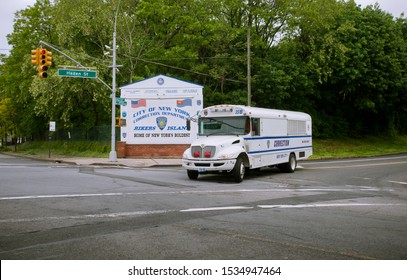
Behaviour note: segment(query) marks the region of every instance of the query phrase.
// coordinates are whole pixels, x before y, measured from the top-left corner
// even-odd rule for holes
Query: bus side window
[[[260,119],[258,118],[252,118],[252,136],[259,136],[260,134]]]

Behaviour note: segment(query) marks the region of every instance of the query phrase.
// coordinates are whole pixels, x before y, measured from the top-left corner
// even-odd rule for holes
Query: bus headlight
[[[183,159],[188,159],[188,153],[186,152],[184,152],[182,158]]]
[[[220,155],[219,158],[220,159],[233,159],[234,158],[233,154],[222,154],[224,155]]]

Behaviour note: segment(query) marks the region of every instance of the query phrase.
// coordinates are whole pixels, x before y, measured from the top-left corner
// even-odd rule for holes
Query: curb
[[[81,158],[46,158],[27,155],[18,154],[7,152],[0,152],[2,154],[10,156],[42,161],[60,163],[81,166],[92,166],[131,167],[135,168],[156,167],[178,167],[182,166],[181,159],[163,159],[159,158],[155,159],[154,158],[136,159],[120,159],[116,162],[108,162],[107,158]],[[174,160],[180,161],[175,164]]]

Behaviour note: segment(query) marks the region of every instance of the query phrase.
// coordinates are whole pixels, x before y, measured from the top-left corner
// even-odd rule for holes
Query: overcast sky
[[[0,15],[0,53],[8,53],[11,47],[7,43],[6,35],[12,33],[13,29],[13,25],[14,15],[16,11],[23,9],[34,4],[37,0],[3,0],[1,4]],[[392,13],[394,17],[399,17],[403,11],[407,17],[407,0],[354,0],[363,7],[370,4],[379,3],[382,10]]]

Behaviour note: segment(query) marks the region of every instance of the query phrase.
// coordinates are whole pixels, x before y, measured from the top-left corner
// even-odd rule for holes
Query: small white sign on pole
[[[54,132],[56,129],[56,122],[54,121],[50,121],[49,130],[50,132]]]

